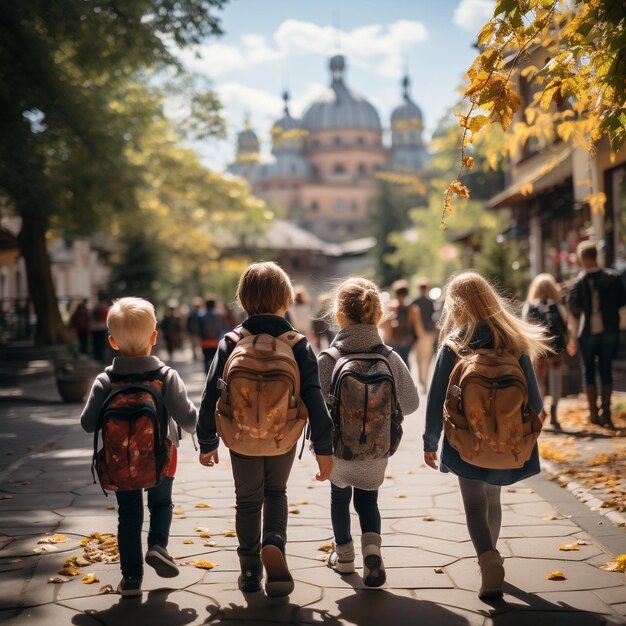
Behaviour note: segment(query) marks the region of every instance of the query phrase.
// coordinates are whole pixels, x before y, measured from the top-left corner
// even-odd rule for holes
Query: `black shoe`
[[[238,578],[238,588],[244,593],[253,593],[261,590],[261,571],[256,569],[247,569],[242,571]]]
[[[158,576],[168,578],[178,576],[179,572],[177,564],[164,547],[157,545],[155,545],[149,548],[145,556],[145,562],[149,565],[154,568]]]
[[[127,598],[138,597],[142,595],[141,585],[142,583],[142,579],[123,578],[118,585],[117,591],[122,597]]]

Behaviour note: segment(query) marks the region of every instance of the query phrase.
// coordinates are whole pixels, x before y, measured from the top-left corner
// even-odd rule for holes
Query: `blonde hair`
[[[544,302],[549,299],[558,302],[561,300],[561,295],[556,281],[552,275],[548,273],[539,273],[532,281],[529,287],[528,293],[526,301],[529,303],[538,300]]]
[[[442,343],[449,341],[454,343],[462,349],[468,349],[474,337],[477,326],[482,322],[488,325],[492,333],[494,350],[505,349],[516,353],[523,352],[533,358],[550,352],[549,341],[542,326],[521,320],[512,313],[506,300],[500,296],[483,276],[476,272],[468,271],[455,275],[447,284],[444,304],[443,323],[441,331]]]
[[[362,278],[349,278],[339,285],[336,292],[334,308],[335,317],[342,315],[349,324],[378,324],[382,311],[382,304],[379,289],[373,282]]]
[[[248,315],[270,314],[278,311],[284,307],[288,308],[294,301],[294,292],[288,274],[274,262],[263,262],[250,265],[242,274],[239,281],[237,291],[237,301]]]
[[[123,354],[132,355],[138,354],[150,347],[150,339],[157,326],[157,321],[153,304],[143,298],[135,297],[125,297],[114,301],[108,313],[106,322],[110,334]]]

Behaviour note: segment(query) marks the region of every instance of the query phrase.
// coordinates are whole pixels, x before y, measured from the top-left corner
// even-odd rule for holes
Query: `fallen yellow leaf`
[[[224,532],[224,537],[236,537],[236,532],[232,530],[229,530]]]
[[[606,571],[613,572],[626,572],[626,554],[620,554],[600,567]]]
[[[204,502],[200,502],[196,504],[195,503],[195,508],[203,509],[207,509],[210,508],[210,505]]]
[[[77,576],[80,574],[80,570],[77,568],[71,565],[65,565],[59,569],[57,573],[63,576]]]
[[[444,569],[441,567],[436,567],[438,568],[434,568],[434,572],[437,574],[442,574],[444,573]]]
[[[82,582],[84,584],[92,584],[98,582],[100,582],[98,578],[95,574],[88,574],[84,576],[83,575]]]
[[[216,547],[217,545],[218,544],[214,541],[208,541],[202,544],[205,547]]]
[[[71,578],[63,576],[56,576],[49,578],[47,582],[50,583],[55,584],[59,584],[68,582],[72,580]]]
[[[396,495],[396,498],[401,499],[406,499],[407,497],[407,495],[403,493],[401,493]]]
[[[562,551],[577,551],[581,548],[579,548],[579,544],[576,542],[577,543],[568,544],[564,544],[559,546],[559,550]]]
[[[289,511],[292,514],[300,514],[300,510],[298,508],[294,508]]]
[[[195,543],[194,540],[190,539],[186,539],[181,543],[186,544],[193,544]]]
[[[567,579],[563,573],[564,572],[558,571],[552,571],[546,578],[546,580],[550,580],[557,581],[567,580]]]
[[[211,536],[212,536],[210,532],[203,532],[199,534],[200,539],[201,538],[211,538]]]
[[[176,508],[174,509],[173,510],[173,514],[176,515],[183,515],[184,513],[184,511],[180,509]]]
[[[210,531],[208,528],[204,527],[195,527],[194,530],[195,532],[204,533],[210,533]]]
[[[301,500],[297,503],[300,505],[308,505],[309,503],[309,501],[307,500]]]
[[[195,568],[205,569],[209,570],[214,568],[219,565],[216,563],[208,562],[210,561],[199,560],[194,563]]]
[[[115,589],[114,591],[112,584],[106,584],[100,588],[98,593],[101,594],[110,594],[115,593]]]
[[[324,544],[318,547],[318,551],[320,551],[328,553],[332,551],[333,549],[333,545],[330,543],[326,543],[328,544]]]
[[[430,522],[435,521],[434,517],[433,517],[429,515],[422,518],[424,520],[422,521],[426,521]]]

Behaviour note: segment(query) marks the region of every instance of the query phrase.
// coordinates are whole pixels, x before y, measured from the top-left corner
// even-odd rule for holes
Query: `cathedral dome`
[[[282,153],[276,156],[276,160],[260,165],[255,173],[254,182],[266,181],[280,179],[305,179],[309,178],[311,172],[309,164],[303,156],[295,153]]]
[[[289,96],[288,91],[283,94],[284,105],[283,116],[273,124],[271,131],[272,137],[272,153],[277,154],[281,152],[301,152],[302,148],[302,142],[303,136],[307,133],[302,128],[301,122],[291,116],[288,106]]]
[[[405,77],[402,82],[403,88],[403,97],[402,101],[393,111],[391,115],[391,123],[392,127],[399,125],[407,125],[421,126],[423,119],[421,109],[411,100],[409,93],[409,81],[408,77]]]
[[[303,127],[310,132],[325,130],[346,129],[364,129],[376,131],[382,130],[379,116],[374,107],[364,98],[350,91],[344,84],[343,75],[345,68],[345,58],[338,54],[329,61],[333,79],[330,88],[308,107],[303,116]]]

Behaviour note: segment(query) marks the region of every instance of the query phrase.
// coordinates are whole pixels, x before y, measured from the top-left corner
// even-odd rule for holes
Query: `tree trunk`
[[[29,294],[33,304],[37,320],[35,336],[35,345],[40,346],[67,343],[69,337],[68,332],[61,318],[51,272],[51,261],[46,244],[46,235],[48,228],[48,218],[38,218],[22,212],[22,226],[18,238],[26,268]]]

